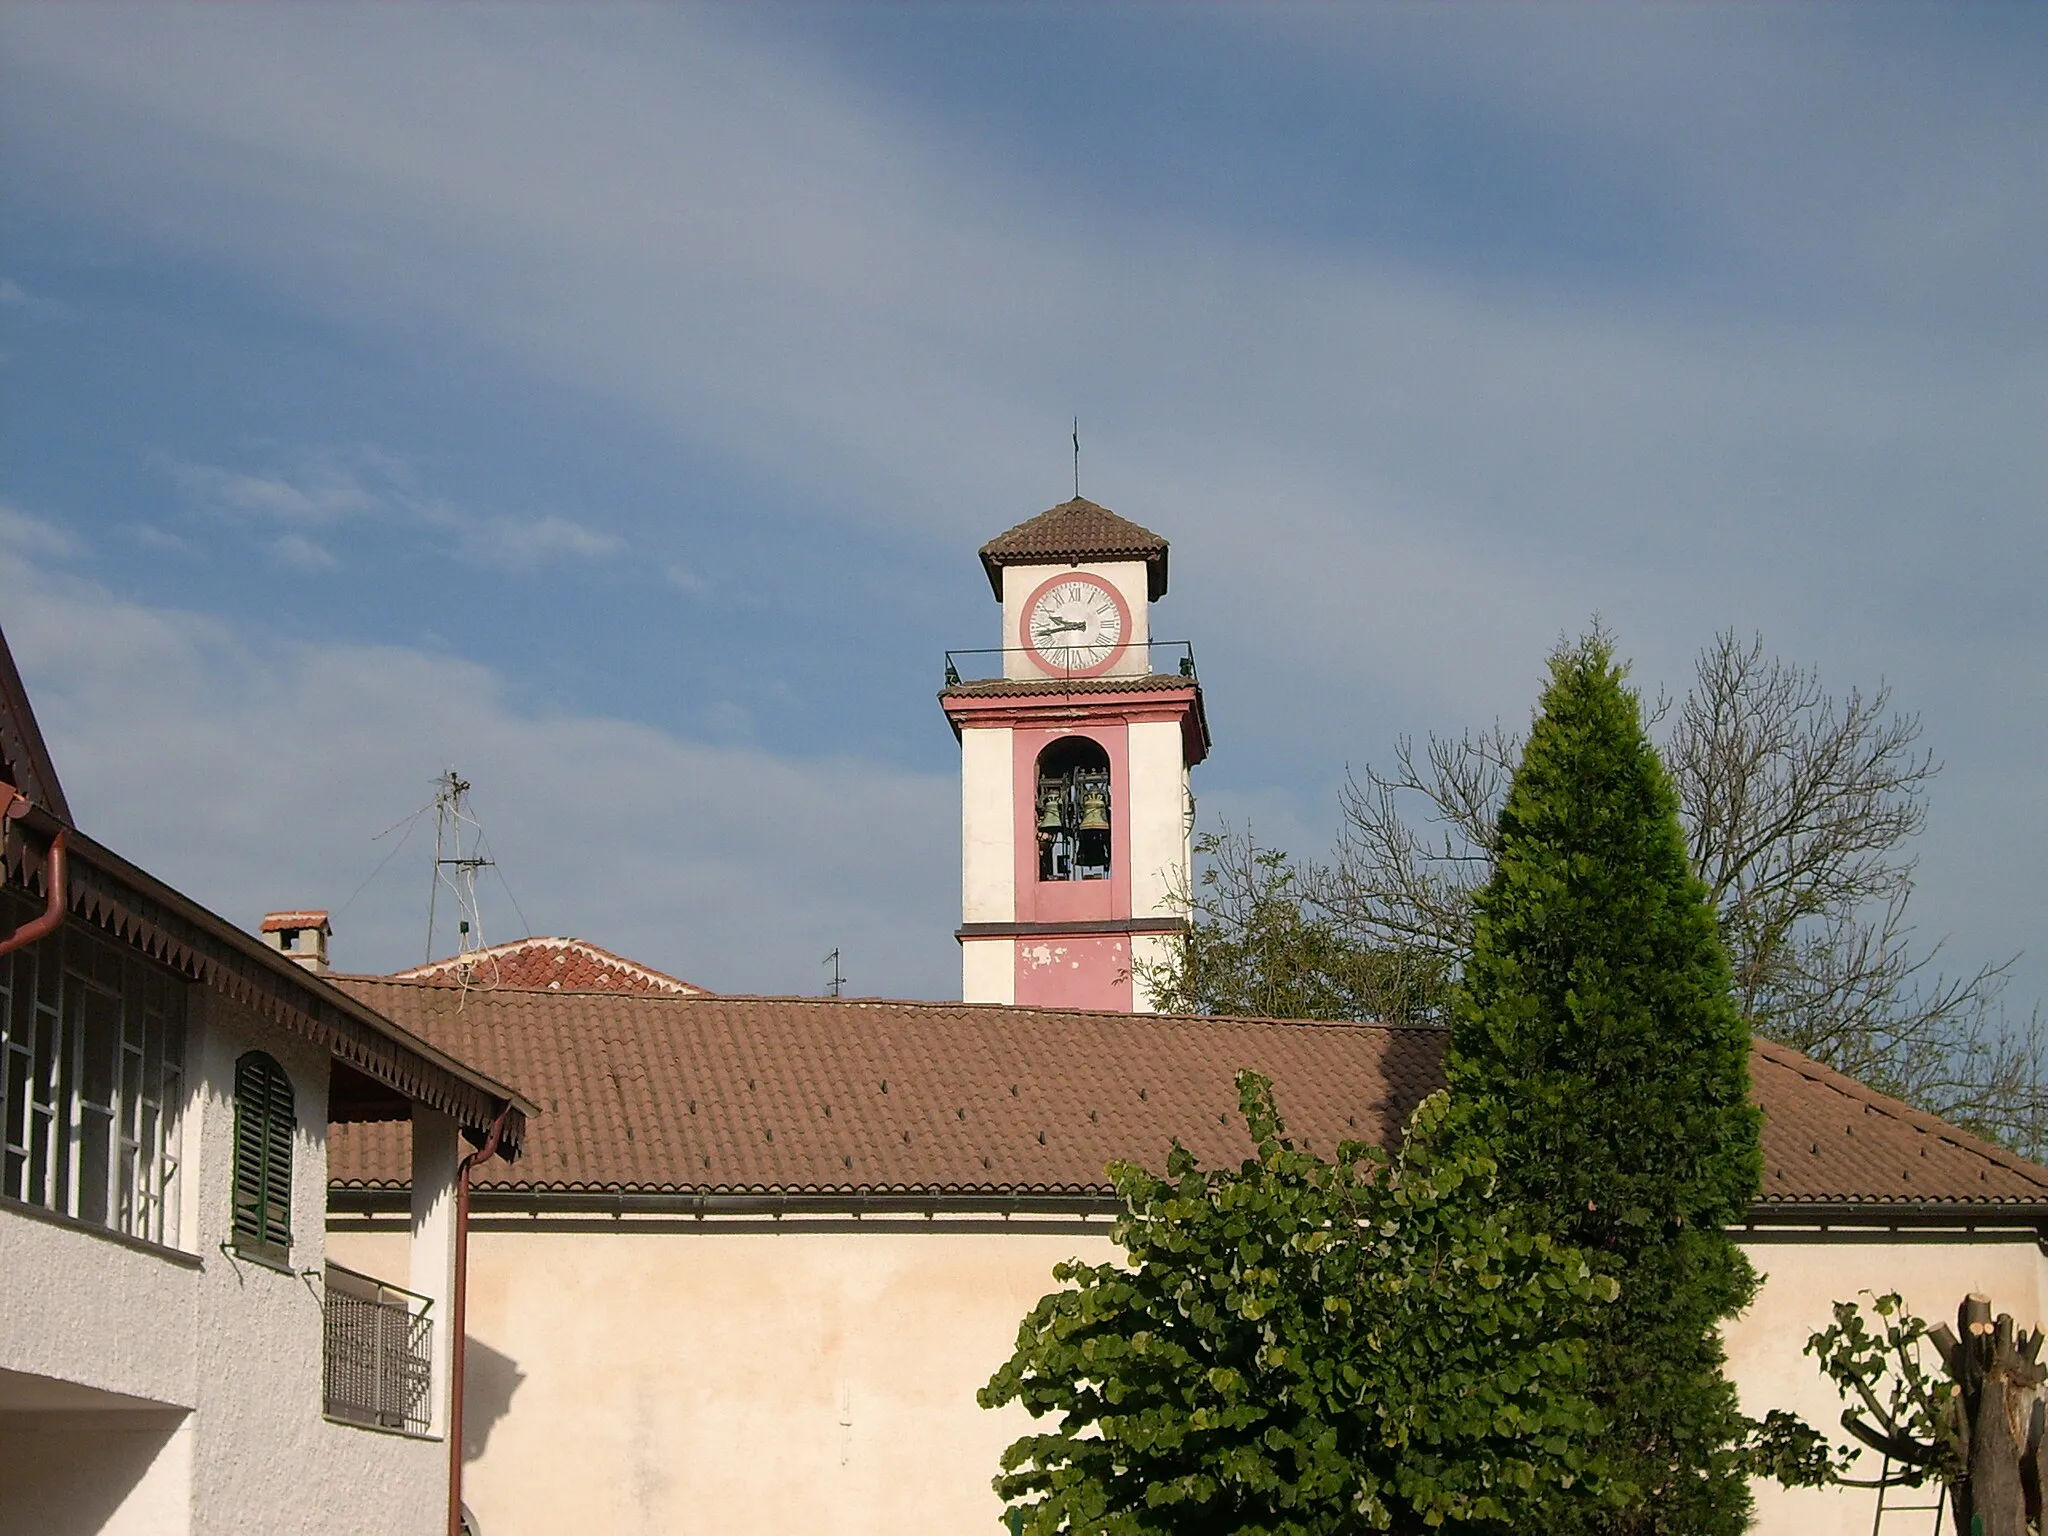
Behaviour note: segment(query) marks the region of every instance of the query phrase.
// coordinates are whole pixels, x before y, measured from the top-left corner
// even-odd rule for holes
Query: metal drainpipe
[[[67,830],[60,828],[51,838],[45,864],[46,905],[43,913],[0,939],[0,957],[55,932],[66,916],[68,900],[66,873]],[[0,783],[0,826],[23,817],[30,811],[30,802],[10,785]]]
[[[448,1430],[449,1452],[449,1487],[448,1536],[462,1536],[463,1405],[466,1346],[466,1291],[469,1206],[469,1180],[473,1167],[496,1154],[511,1107],[508,1103],[497,1115],[482,1146],[465,1157],[459,1164],[456,1183],[455,1266],[451,1322],[453,1333],[450,1370]]]

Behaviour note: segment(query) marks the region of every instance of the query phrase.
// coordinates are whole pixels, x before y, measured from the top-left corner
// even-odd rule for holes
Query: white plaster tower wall
[[[962,785],[963,923],[1014,922],[1016,915],[1015,883],[1016,877],[1013,739],[1009,729],[969,728],[961,731]]]
[[[1121,813],[1128,818],[1132,916],[1183,916],[1181,902],[1187,893],[1191,858],[1188,818],[1188,770],[1185,762],[1183,730],[1178,721],[1134,721],[1128,726],[1129,790]]]
[[[1014,756],[1012,734],[1008,729],[970,728],[961,731],[962,771],[962,923],[1009,923],[1016,919],[1015,865]],[[1010,937],[962,938],[962,1001],[1010,1005],[1015,999],[1014,942]]]

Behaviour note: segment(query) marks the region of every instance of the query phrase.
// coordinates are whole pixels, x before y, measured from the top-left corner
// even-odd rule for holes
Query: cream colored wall
[[[1004,675],[1011,678],[1039,679],[1045,676],[1019,648],[1027,644],[1023,634],[1024,606],[1034,592],[1050,577],[1067,573],[1092,575],[1111,585],[1122,595],[1132,623],[1125,653],[1107,675],[1137,675],[1149,672],[1149,568],[1141,561],[1120,562],[1007,566],[1003,568],[1003,625],[1001,645],[1006,648]]]
[[[1051,1265],[1069,1256],[1097,1262],[1115,1256],[1102,1223],[1047,1232],[986,1223],[705,1221],[568,1223],[559,1231],[496,1216],[480,1220],[471,1252],[468,1499],[490,1536],[536,1536],[557,1531],[781,1533],[808,1530],[879,1536],[995,1531],[998,1505],[988,1486],[1002,1448],[1032,1422],[1018,1409],[992,1415],[974,1406],[974,1392],[1011,1350],[1018,1322],[1051,1283]],[[1948,1316],[1966,1291],[1981,1290],[2029,1326],[2048,1316],[2048,1265],[2033,1242],[1748,1242],[1765,1282],[1752,1309],[1728,1329],[1731,1371],[1750,1414],[1787,1407],[1832,1432],[1842,1405],[1801,1351],[1837,1299],[1897,1287],[1925,1317]],[[1766,1484],[1758,1488],[1759,1536],[1866,1536],[1873,1495],[1860,1490],[1790,1492]],[[403,1226],[393,1221],[383,1233],[334,1233],[334,1252],[359,1268],[402,1261]]]
[[[1009,729],[969,728],[961,731],[962,775],[962,922],[1015,922],[1015,863],[1014,740]]]
[[[774,1230],[773,1224],[709,1224],[667,1233],[609,1228],[587,1232],[507,1232],[491,1222],[472,1231],[467,1499],[489,1536],[538,1536],[572,1530],[782,1535],[811,1531],[857,1536],[998,1532],[1000,1505],[990,1487],[1002,1448],[1032,1423],[1020,1410],[981,1411],[973,1394],[1010,1353],[1020,1319],[1051,1285],[1051,1265],[1071,1256],[1102,1260],[1113,1254],[1104,1226],[1092,1231],[950,1231],[868,1225],[859,1230]]]
[[[1973,1290],[1990,1296],[1995,1312],[2011,1312],[2021,1326],[2039,1326],[2048,1316],[2048,1263],[2030,1236],[2020,1241],[1971,1241],[1958,1236],[1946,1242],[1757,1242],[1744,1245],[1764,1281],[1753,1307],[1727,1329],[1730,1370],[1747,1413],[1759,1417],[1775,1407],[1791,1410],[1838,1442],[1849,1438],[1838,1428],[1843,1403],[1802,1349],[1811,1334],[1830,1325],[1835,1300],[1867,1300],[1858,1293],[1899,1291],[1910,1308],[1930,1322],[1953,1318],[1958,1302]],[[1863,1489],[1787,1490],[1774,1484],[1758,1484],[1756,1531],[1763,1536],[1869,1536],[1876,1494]],[[1897,1528],[1926,1531],[1932,1515],[1917,1515],[1919,1524]],[[1865,1455],[1862,1476],[1875,1475],[1876,1457]],[[1915,1502],[1932,1502],[1931,1496],[1901,1495]]]
[[[1188,780],[1181,727],[1177,721],[1139,721],[1128,725],[1129,790],[1123,812],[1128,817],[1133,916],[1182,916],[1189,878],[1190,832],[1187,816]]]

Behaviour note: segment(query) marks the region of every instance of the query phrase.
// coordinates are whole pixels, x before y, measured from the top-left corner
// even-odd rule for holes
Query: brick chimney
[[[333,930],[326,910],[276,911],[266,914],[261,923],[260,936],[265,944],[309,971],[319,974],[329,971],[329,939]]]

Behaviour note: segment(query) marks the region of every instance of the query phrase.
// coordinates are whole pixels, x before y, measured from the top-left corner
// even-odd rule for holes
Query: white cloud
[[[622,539],[555,514],[520,516],[476,513],[423,490],[408,464],[372,448],[348,449],[322,449],[299,453],[292,468],[258,473],[163,459],[163,466],[197,512],[267,529],[282,525],[294,530],[266,542],[274,557],[299,569],[331,569],[339,562],[333,553],[298,530],[380,522],[441,544],[447,553],[472,563],[524,571],[558,558],[603,562],[624,552]]]
[[[690,596],[702,596],[710,591],[710,584],[690,567],[678,561],[671,561],[664,566],[663,575],[668,585],[675,590]]]
[[[306,473],[261,475],[196,464],[168,462],[168,472],[197,509],[217,515],[267,523],[323,526],[380,512],[384,503],[361,484],[354,474],[335,464],[317,465]]]
[[[285,534],[269,543],[268,548],[272,556],[281,564],[293,569],[308,572],[334,570],[341,563],[331,551],[302,534],[294,532]]]
[[[528,568],[558,555],[593,561],[609,559],[625,549],[623,540],[553,514],[529,520],[501,519],[458,524],[464,549],[477,558],[516,568]]]
[[[862,989],[914,996],[957,996],[955,785],[846,757],[796,762],[744,745],[709,745],[615,718],[526,714],[509,705],[494,673],[471,662],[399,647],[266,644],[214,622],[122,601],[88,582],[12,560],[0,563],[0,612],[74,809],[85,830],[243,926],[279,907],[341,904],[392,846],[371,839],[430,797],[435,774],[451,763],[475,784],[474,802],[519,905],[540,932],[572,933],[721,990],[816,991],[818,957],[840,945]],[[425,941],[426,847],[417,838],[336,922],[338,963],[382,971],[418,961]],[[510,902],[490,883],[482,891],[488,938],[518,936]]]
[[[73,536],[51,523],[0,503],[0,548],[19,556],[63,560],[73,558],[80,552],[78,542]]]

